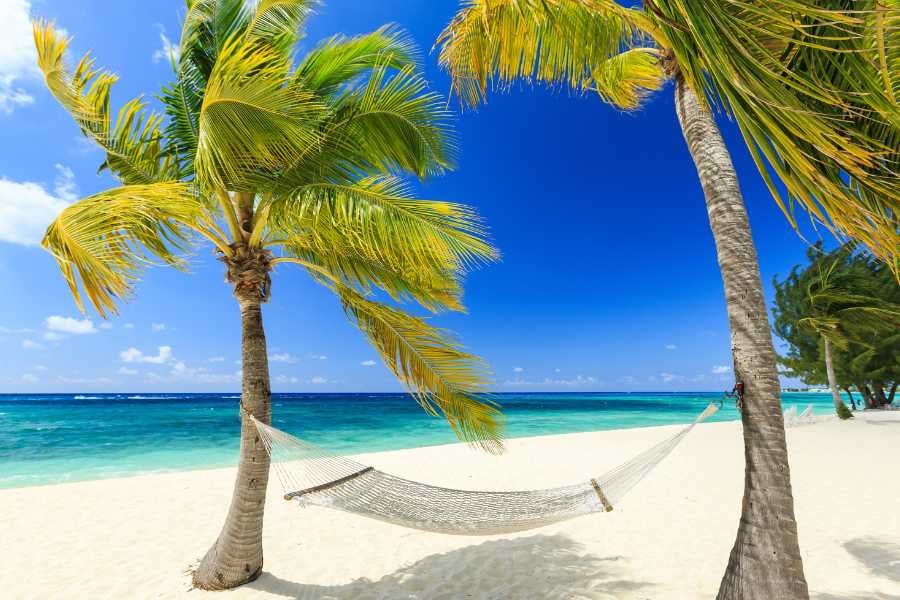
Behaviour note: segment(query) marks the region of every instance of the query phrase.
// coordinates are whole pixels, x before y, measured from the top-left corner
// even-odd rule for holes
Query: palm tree
[[[746,462],[745,487],[738,532],[718,594],[719,599],[808,598],[797,536],[776,365],[756,253],[736,173],[710,107],[719,106],[735,119],[761,172],[782,209],[793,223],[796,204],[827,226],[860,239],[897,270],[900,145],[900,116],[895,97],[900,56],[896,13],[874,0],[784,0],[645,0],[640,8],[626,7],[612,0],[467,0],[437,40],[440,62],[451,73],[453,90],[467,106],[485,101],[489,87],[508,88],[514,81],[533,81],[598,94],[601,100],[627,110],[638,108],[646,97],[673,79],[676,113],[704,193],[725,290],[731,334],[734,372],[743,392],[740,400]]]
[[[182,252],[201,240],[213,245],[241,311],[242,373],[240,458],[232,500],[223,529],[193,575],[194,586],[206,589],[230,588],[257,578],[263,565],[262,526],[270,461],[249,417],[271,423],[269,375],[261,306],[271,297],[271,272],[280,265],[296,265],[337,295],[347,315],[376,348],[385,363],[430,414],[442,413],[458,436],[492,451],[500,447],[500,423],[496,406],[481,396],[488,374],[485,365],[442,330],[398,308],[397,302],[414,301],[431,312],[461,309],[462,276],[471,268],[497,257],[475,212],[464,205],[414,198],[401,177],[404,172],[424,178],[450,167],[454,145],[441,96],[426,90],[410,40],[399,30],[388,27],[357,37],[334,36],[295,62],[292,54],[313,1],[306,0],[189,0],[178,56],[172,56],[176,79],[161,95],[168,118],[148,111],[140,98],[126,103],[113,120],[109,95],[116,76],[96,67],[88,54],[70,71],[63,62],[69,40],[50,24],[34,23],[38,57],[48,88],[81,128],[106,154],[104,165],[122,184],[77,202],[65,209],[48,229],[43,245],[54,254],[81,310],[84,296],[104,318],[116,310],[116,302],[128,296],[142,268],[155,258],[175,268],[185,265]],[[392,299],[387,304],[371,297],[380,290]]]
[[[870,289],[875,283],[867,273],[854,268],[848,261],[852,254],[852,246],[846,246],[835,251],[824,261],[815,261],[814,266],[794,280],[804,292],[806,315],[797,321],[798,326],[818,335],[822,341],[826,373],[837,415],[844,420],[852,416],[842,400],[835,374],[832,346],[846,351],[855,331],[863,330],[876,332],[880,330],[890,331],[900,327],[900,307],[884,302],[873,295]]]

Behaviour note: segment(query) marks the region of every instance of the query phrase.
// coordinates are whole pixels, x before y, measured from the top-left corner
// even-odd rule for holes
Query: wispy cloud
[[[731,371],[731,367],[723,365],[717,365],[712,368],[711,373],[720,375],[729,373]]]
[[[326,355],[320,354],[311,353],[306,355],[307,360],[308,359],[315,360],[327,360],[328,357]]]
[[[162,61],[173,61],[177,62],[180,56],[180,50],[179,45],[174,43],[167,37],[165,28],[157,24],[159,31],[159,39],[162,46],[153,52],[151,59],[154,63],[158,63]]]
[[[359,363],[364,367],[372,367],[376,365],[376,361],[372,360],[366,360]]]
[[[516,373],[522,373],[524,370],[524,368],[522,367],[514,367],[513,370]]]
[[[666,350],[673,351],[677,349],[677,345],[673,344],[666,344],[664,347]]]
[[[159,346],[156,355],[147,355],[133,346],[119,353],[122,362],[129,363],[164,364],[173,360],[174,358],[171,346]]]
[[[0,37],[0,113],[10,115],[16,108],[32,104],[35,99],[20,85],[24,79],[36,81],[39,75],[33,38],[30,14],[30,2],[26,0],[4,0],[0,5],[0,21],[3,25],[3,33]]]
[[[151,326],[152,331],[158,332],[167,330],[167,325],[164,323],[152,323]]]
[[[322,376],[314,376],[310,381],[310,383],[318,385],[326,384],[330,382],[328,380],[326,377]]]
[[[65,317],[57,315],[53,315],[46,318],[45,323],[46,328],[50,331],[73,335],[96,334],[98,330],[90,319],[78,319],[70,317]]]
[[[24,339],[21,343],[22,349],[40,349],[44,347],[41,344],[30,339]]]
[[[284,353],[270,353],[268,357],[269,361],[275,363],[293,363],[297,362],[297,358],[286,352]]]

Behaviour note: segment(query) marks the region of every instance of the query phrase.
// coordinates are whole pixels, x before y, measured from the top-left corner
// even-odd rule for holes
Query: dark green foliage
[[[837,408],[837,414],[840,419],[844,420],[849,419],[853,417],[852,413],[848,407],[844,404],[840,404]]]
[[[900,375],[900,287],[887,266],[847,245],[827,254],[819,244],[808,251],[809,265],[794,267],[784,281],[775,280],[776,295],[773,310],[774,331],[788,344],[788,352],[779,359],[789,376],[799,377],[807,384],[820,385],[827,383],[822,339],[827,336],[832,341],[835,372],[838,386],[845,389],[856,388],[863,397],[866,408],[874,408],[890,402],[890,392]]]

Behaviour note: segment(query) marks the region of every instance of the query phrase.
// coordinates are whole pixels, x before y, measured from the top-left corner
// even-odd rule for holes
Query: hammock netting
[[[445,488],[401,478],[338,455],[253,419],[272,460],[272,467],[286,492],[285,499],[298,500],[303,505],[313,505],[336,509],[410,528],[447,534],[466,535],[487,535],[508,533],[532,529],[595,512],[608,512],[651,470],[675,448],[694,426],[715,413],[718,407],[711,403],[695,421],[668,438],[604,475],[573,485],[547,489],[515,491],[475,491]]]

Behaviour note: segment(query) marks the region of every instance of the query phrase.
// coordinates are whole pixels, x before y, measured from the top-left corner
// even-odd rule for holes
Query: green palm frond
[[[861,241],[896,269],[900,239],[898,232],[900,201],[900,110],[896,101],[896,75],[890,71],[900,47],[900,13],[895,6],[886,13],[876,0],[809,0],[708,2],[704,0],[655,0],[649,4],[671,44],[681,74],[693,88],[722,103],[735,118],[772,193],[793,224],[795,203],[821,222]],[[784,196],[772,175],[787,188]]]
[[[139,98],[131,100],[122,106],[113,124],[110,106],[110,91],[117,78],[113,73],[95,68],[93,59],[86,53],[71,73],[65,66],[64,61],[69,40],[49,23],[36,21],[33,26],[39,66],[44,76],[46,84],[53,95],[74,119],[84,134],[98,144],[106,154],[106,159],[101,168],[107,168],[124,184],[145,184],[172,178],[176,175],[176,166],[172,158],[163,152],[161,137],[162,116],[146,112],[146,104]]]
[[[296,79],[305,89],[314,90],[322,96],[329,96],[339,91],[342,87],[350,85],[358,78],[376,67],[398,69],[417,66],[418,60],[417,51],[410,37],[402,30],[393,26],[385,26],[373,32],[349,38],[342,35],[336,35],[323,42],[304,56],[296,71]]]
[[[347,149],[356,148],[356,155],[366,157],[365,161],[382,172],[398,168],[422,177],[441,172],[451,166],[456,149],[448,110],[440,94],[427,91],[427,83],[411,64],[392,73],[390,55],[385,55],[370,72],[364,85],[348,88],[332,101],[338,119],[328,133],[340,141],[337,147]]]
[[[285,58],[270,48],[245,42],[241,37],[234,37],[221,49],[209,78],[198,120],[199,126],[195,171],[201,185],[233,190],[253,189],[253,183],[267,185],[271,172],[291,163],[293,158],[309,146],[318,144],[317,122],[323,107],[312,95],[287,84],[290,64]]]
[[[479,358],[462,350],[447,332],[433,327],[423,320],[386,305],[369,300],[349,287],[334,283],[333,288],[339,296],[348,315],[363,332],[378,351],[387,366],[408,388],[414,397],[430,415],[443,414],[456,434],[462,439],[495,453],[502,451],[500,414],[496,406],[485,396],[489,374],[487,367]]]
[[[387,293],[393,300],[403,302],[411,299],[433,313],[442,310],[465,311],[461,300],[462,288],[459,276],[455,271],[435,269],[431,264],[419,264],[399,266],[385,263],[358,253],[352,247],[330,244],[326,247],[317,247],[315,238],[298,235],[280,244],[287,254],[275,262],[295,262],[313,270],[324,269],[331,273],[345,284],[358,289],[367,295],[377,288]]]
[[[49,227],[42,244],[55,256],[79,308],[84,311],[80,288],[102,316],[116,311],[116,301],[127,297],[142,268],[150,263],[152,255],[172,266],[182,266],[180,252],[187,248],[189,230],[201,230],[204,219],[201,206],[187,184],[176,182],[162,182],[149,185],[129,185],[105,191],[76,202],[65,209]]]
[[[603,101],[626,110],[638,109],[648,94],[661,88],[665,80],[657,49],[650,48],[633,48],[612,56],[591,72],[591,79],[587,84],[591,90],[597,92]]]
[[[368,260],[400,269],[421,268],[443,271],[464,271],[498,258],[496,250],[484,239],[485,231],[475,212],[467,206],[446,202],[418,200],[410,197],[402,181],[392,177],[380,177],[349,184],[316,183],[301,187],[289,196],[273,200],[270,207],[269,223],[276,238],[282,233],[302,232],[319,248],[335,247],[349,249]]]
[[[648,56],[631,55],[617,65],[618,73],[604,70],[604,63],[621,52],[646,40],[646,18],[639,11],[621,6],[612,1],[595,0],[469,0],[435,42],[440,47],[439,62],[452,74],[454,90],[463,102],[473,106],[486,99],[486,91],[493,81],[503,88],[518,80],[564,85],[576,91],[595,88],[603,91],[611,80],[641,82],[644,89],[656,89],[661,85],[662,77],[648,75],[648,69],[654,68]],[[633,92],[623,96],[627,101],[622,108],[634,108],[641,97]],[[613,101],[623,95],[620,87],[617,93],[605,94]],[[635,69],[635,74],[623,74],[625,67]]]
[[[258,0],[255,11],[247,28],[247,36],[274,46],[285,52],[290,52],[294,45],[299,41],[301,34],[301,28],[317,3],[317,0]]]

